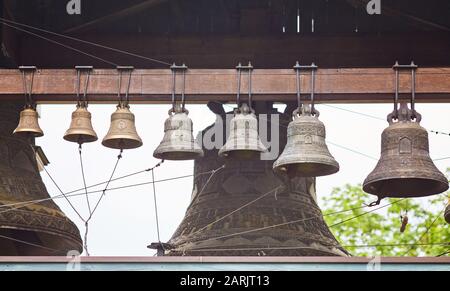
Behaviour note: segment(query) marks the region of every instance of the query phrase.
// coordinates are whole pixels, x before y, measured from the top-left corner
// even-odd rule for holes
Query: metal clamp
[[[185,94],[186,74],[188,68],[184,63],[180,66],[174,63],[170,68],[172,72],[172,112],[176,112],[176,74],[177,72],[181,72],[183,77],[182,89],[181,96],[181,108],[182,112],[186,112],[185,105]]]
[[[32,99],[32,92],[35,72],[37,71],[37,67],[35,66],[20,66],[19,69],[21,71],[22,75],[23,84],[25,99],[25,108],[34,108],[34,103]],[[30,86],[28,86],[27,81],[27,73],[31,73],[31,77]]]
[[[119,74],[118,79],[118,89],[119,107],[129,107],[129,92],[131,84],[132,73],[135,67],[131,66],[117,66],[116,68]],[[129,76],[125,95],[125,104],[123,101],[121,91],[122,77],[124,72],[129,72]]]
[[[242,71],[248,71],[248,105],[251,111],[253,111],[252,102],[252,77],[253,69],[254,69],[250,61],[247,66],[243,66],[240,62],[237,67],[236,65],[236,69],[238,72],[238,79],[237,100],[237,104],[238,108],[240,107],[240,103],[241,83]]]
[[[416,80],[416,71],[418,67],[413,61],[408,65],[400,65],[397,60],[396,62],[392,68],[395,70],[395,86],[394,109],[394,118],[398,118],[398,113],[399,91],[399,79],[400,71],[404,70],[411,71],[411,110],[412,114],[411,119],[415,119],[417,118],[417,114],[415,110],[415,102]]]
[[[310,95],[311,109],[311,114],[314,115],[318,112],[315,109],[315,82],[316,70],[319,68],[313,63],[310,65],[300,65],[298,60],[293,68],[296,72],[297,95],[298,108],[298,112],[301,112],[302,103],[301,100],[301,88],[300,83],[301,85],[300,74],[301,70],[310,70],[311,72],[311,91]]]
[[[86,107],[88,106],[87,93],[90,76],[91,71],[93,70],[93,66],[75,66],[77,73],[76,96],[77,94],[77,106]],[[80,96],[81,76],[82,72],[86,72],[86,77],[83,95],[83,100],[81,100]]]

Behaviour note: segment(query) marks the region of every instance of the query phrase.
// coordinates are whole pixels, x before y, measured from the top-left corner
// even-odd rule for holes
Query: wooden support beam
[[[379,103],[392,102],[394,87],[394,71],[389,68],[354,68],[350,69],[321,69],[317,70],[316,89],[317,102],[344,103]],[[235,102],[237,75],[235,69],[192,69],[187,72],[186,85],[187,102],[205,103],[211,100]],[[35,77],[33,92],[37,101],[41,103],[64,103],[76,101],[75,93],[76,77],[75,70],[66,69],[48,70],[38,70]],[[296,81],[294,71],[290,69],[254,69],[252,85],[255,100],[269,100],[282,102],[295,100]],[[167,69],[147,69],[133,71],[130,94],[132,102],[145,103],[169,103],[171,96],[171,72]],[[439,103],[450,102],[450,67],[445,68],[419,68],[417,72],[416,89],[418,102]],[[117,101],[117,70],[93,70],[88,91],[90,101],[95,102],[113,103]],[[23,93],[21,76],[17,70],[0,70],[0,100],[21,100]],[[409,98],[411,75],[405,72],[401,74],[400,83],[401,98]],[[306,71],[302,78],[301,86],[303,94],[309,94],[310,86],[310,78]],[[244,99],[247,92],[247,78],[243,78],[242,91]],[[179,86],[182,82],[177,82],[177,92],[181,92]]]

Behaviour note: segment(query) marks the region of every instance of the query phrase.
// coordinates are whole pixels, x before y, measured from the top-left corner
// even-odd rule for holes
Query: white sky
[[[89,235],[89,250],[91,255],[100,256],[140,256],[153,255],[154,251],[145,248],[149,243],[157,241],[152,186],[149,185],[108,192],[101,203],[90,224]],[[83,187],[78,156],[77,145],[64,141],[62,137],[69,125],[71,113],[74,109],[75,105],[43,105],[41,109],[40,124],[46,135],[36,141],[43,148],[51,163],[47,168],[64,192]],[[356,150],[377,158],[379,157],[381,133],[388,123],[322,105],[317,105],[321,113],[320,118],[327,126],[327,139],[331,142]],[[136,116],[137,129],[145,145],[139,149],[125,151],[115,176],[124,175],[151,167],[158,162],[152,155],[154,149],[158,146],[163,134],[163,124],[167,116],[168,105],[132,105],[131,109]],[[93,125],[99,137],[99,142],[84,145],[84,160],[88,186],[108,179],[115,163],[118,151],[103,147],[100,142],[108,130],[110,115],[115,109],[115,105],[91,105],[89,109],[93,115]],[[161,241],[168,241],[182,219],[189,202],[192,188],[192,178],[156,184],[161,235]],[[362,182],[375,165],[376,161],[329,144],[330,150],[341,166],[340,172],[335,175],[317,178],[317,191],[319,198],[329,194],[333,188],[347,183],[356,184]],[[428,129],[450,132],[450,104],[417,104],[417,109],[423,116],[422,125]],[[177,176],[193,174],[193,161],[177,162],[167,161],[155,171],[156,180]],[[187,105],[194,124],[194,134],[214,122],[216,116],[204,105]],[[430,150],[433,159],[450,156],[450,136],[430,134]],[[343,108],[383,118],[392,111],[392,105],[335,105]],[[55,201],[79,228],[84,237],[84,225],[63,198]],[[111,187],[151,181],[151,173],[144,173],[136,176],[110,183]],[[88,213],[85,196],[70,198],[79,211],[86,217]],[[43,171],[42,176],[51,196],[55,196],[60,194]],[[450,159],[435,162],[443,172],[450,164]],[[91,205],[95,204],[100,194],[91,195]],[[92,190],[102,190],[98,187]]]

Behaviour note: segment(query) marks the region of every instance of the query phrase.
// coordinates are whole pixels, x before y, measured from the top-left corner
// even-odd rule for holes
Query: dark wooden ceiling
[[[297,58],[307,62],[314,61],[322,66],[329,67],[388,66],[396,60],[407,61],[413,59],[420,64],[429,66],[450,65],[448,54],[450,47],[450,2],[446,0],[425,1],[415,0],[382,0],[382,15],[368,15],[365,8],[367,0],[155,0],[82,0],[82,15],[67,15],[66,8],[67,0],[13,1],[4,0],[3,16],[15,21],[111,46],[167,61],[184,61],[193,67],[232,67],[239,61],[251,60],[259,67],[289,67]],[[17,44],[12,54],[17,64],[33,64],[43,67],[64,67],[89,63],[102,67],[108,65],[20,32],[16,37]],[[53,37],[53,39],[110,59],[115,63],[132,64],[138,67],[161,67],[160,63],[154,64],[63,39]],[[300,14],[300,32],[296,20]]]

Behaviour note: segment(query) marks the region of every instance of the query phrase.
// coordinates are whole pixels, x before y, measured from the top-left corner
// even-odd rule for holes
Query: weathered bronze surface
[[[93,128],[91,118],[91,114],[85,106],[78,106],[76,110],[72,114],[72,118],[71,122],[70,127],[66,132],[64,136],[64,139],[70,142],[73,142],[81,144],[85,143],[94,142],[98,140],[97,134],[95,132]]]
[[[402,103],[399,112],[397,121],[395,121],[392,114],[388,115],[389,126],[383,131],[382,136],[381,156],[375,168],[366,179],[363,184],[363,190],[368,193],[376,195],[381,198],[386,197],[422,197],[441,193],[445,191],[449,188],[448,179],[437,169],[429,155],[429,144],[427,131],[420,125],[421,115],[416,113],[416,119],[412,120],[413,111],[408,108],[407,104]]]
[[[343,256],[348,254],[341,248],[324,221],[322,214],[316,202],[315,178],[300,178],[284,179],[275,175],[272,169],[273,160],[244,160],[217,158],[217,150],[208,150],[204,148],[205,156],[195,160],[194,183],[191,203],[182,222],[169,242],[174,249],[168,251],[168,255],[207,256]],[[257,102],[256,113],[280,114],[280,148],[282,149],[286,143],[286,128],[293,110],[286,115],[276,112],[271,103]],[[214,104],[208,104],[221,118],[225,118],[224,112]],[[226,166],[212,176],[203,173],[220,168]],[[212,126],[205,129],[203,133],[215,128]],[[248,203],[258,198],[256,202],[244,207]],[[277,227],[271,227],[283,223]]]
[[[69,250],[82,251],[82,242],[77,228],[64,214],[52,200],[34,204],[16,204],[32,200],[50,198],[38,171],[35,154],[32,148],[26,139],[11,133],[17,123],[20,105],[4,102],[0,104],[0,256],[19,255],[35,256],[46,255],[60,255],[65,256]],[[15,204],[17,205],[9,207],[5,205]]]
[[[450,203],[446,206],[445,210],[444,217],[446,221],[446,222],[450,224]]]
[[[203,150],[195,141],[193,135],[193,126],[192,121],[188,116],[189,112],[185,109],[184,112],[178,104],[175,108],[175,112],[172,110],[169,111],[169,118],[166,119],[164,126],[164,137],[157,149],[153,152],[153,157],[164,160],[191,160],[203,156]]]
[[[304,104],[301,112],[295,111],[293,115],[294,120],[290,122],[287,131],[287,144],[283,152],[273,165],[274,170],[281,173],[285,173],[291,177],[297,176],[302,177],[315,177],[333,174],[339,171],[339,165],[329,151],[325,141],[326,134],[324,124],[318,118],[320,113],[316,110],[313,116],[310,105]]]
[[[142,141],[137,132],[135,124],[135,118],[134,114],[130,111],[128,106],[118,106],[116,111],[112,114],[111,119],[111,123],[110,128],[107,134],[103,139],[102,144],[106,147],[116,149],[132,149],[137,148],[143,145]]]
[[[219,156],[223,157],[239,159],[260,159],[260,154],[267,151],[266,147],[264,146],[259,137],[258,130],[258,121],[254,112],[247,104],[243,103],[240,108],[235,110],[234,116],[230,122],[230,132],[226,143],[218,152]]]
[[[44,135],[44,134],[38,123],[38,114],[35,109],[31,108],[26,108],[20,112],[20,117],[19,122],[17,128],[12,132],[16,135],[21,135],[25,137],[40,137]]]

